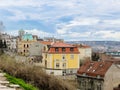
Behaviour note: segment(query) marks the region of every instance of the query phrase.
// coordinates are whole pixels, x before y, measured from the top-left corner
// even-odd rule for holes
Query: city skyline
[[[18,31],[18,30],[22,29],[29,33],[35,34],[41,37],[47,36],[61,38],[67,40],[79,40],[81,41],[86,40],[90,41],[94,40],[97,41],[108,40],[115,41],[119,41],[120,37],[120,29],[119,31],[120,25],[120,16],[119,18],[120,12],[120,1],[118,0],[51,0],[53,1],[47,0],[42,1],[38,0],[1,0],[0,7],[0,21],[4,22],[5,28],[5,32],[6,32],[13,35],[17,35]]]

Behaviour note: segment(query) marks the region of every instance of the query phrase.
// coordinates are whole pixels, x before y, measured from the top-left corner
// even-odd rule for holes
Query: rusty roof
[[[94,61],[89,62],[91,61],[86,62],[83,66],[81,66],[77,72],[78,76],[79,75],[87,74],[85,75],[95,77],[99,75],[100,77],[104,77],[108,69],[111,67],[112,63],[113,62],[98,61],[100,62]]]

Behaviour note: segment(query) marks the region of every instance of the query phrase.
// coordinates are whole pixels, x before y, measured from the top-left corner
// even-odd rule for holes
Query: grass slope
[[[39,89],[29,84],[26,84],[25,81],[21,80],[23,79],[16,78],[8,74],[5,75],[5,76],[9,82],[13,84],[17,84],[21,86],[24,90],[39,90]]]

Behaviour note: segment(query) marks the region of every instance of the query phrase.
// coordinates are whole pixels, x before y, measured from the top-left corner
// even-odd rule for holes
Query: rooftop
[[[111,67],[112,63],[113,62],[98,61],[100,62],[94,61],[95,62],[91,61],[92,62],[89,61],[87,62],[82,66],[81,66],[77,72],[77,75],[81,75],[86,74],[88,76],[90,76],[95,77],[99,75],[100,77],[104,77],[108,69]]]
[[[62,42],[57,42],[53,43],[51,47],[76,47],[74,46],[73,45]]]
[[[40,41],[40,43],[47,45],[51,45],[53,43],[50,41]]]

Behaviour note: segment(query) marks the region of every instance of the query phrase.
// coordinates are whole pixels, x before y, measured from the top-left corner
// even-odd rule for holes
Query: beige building
[[[34,42],[30,45],[29,50],[29,59],[28,57],[29,61],[34,62],[34,64],[44,67],[45,63],[42,59],[42,51],[43,45],[38,41],[39,42]]]
[[[87,59],[91,60],[92,56],[92,48],[89,46],[80,44],[76,44],[73,46],[77,46],[80,53],[79,55],[80,63],[82,64],[86,61],[84,60],[89,60]]]
[[[83,66],[82,65],[79,69],[77,73],[77,78],[80,90],[113,90],[113,88],[118,86],[120,83],[120,64],[113,63],[111,62],[101,61],[99,62],[86,62]]]
[[[40,42],[42,45],[42,60],[44,63],[44,67],[46,67],[46,62],[48,55],[48,49],[49,51],[51,44],[54,42],[48,41],[40,41]]]
[[[28,33],[24,34],[22,37],[18,37],[17,44],[17,50],[18,54],[26,56],[29,56],[30,52],[29,53],[29,48],[32,43],[37,42],[37,36],[35,35],[29,34]]]
[[[32,56],[42,56],[42,51],[43,45],[39,42],[33,42],[29,47],[29,55]]]

